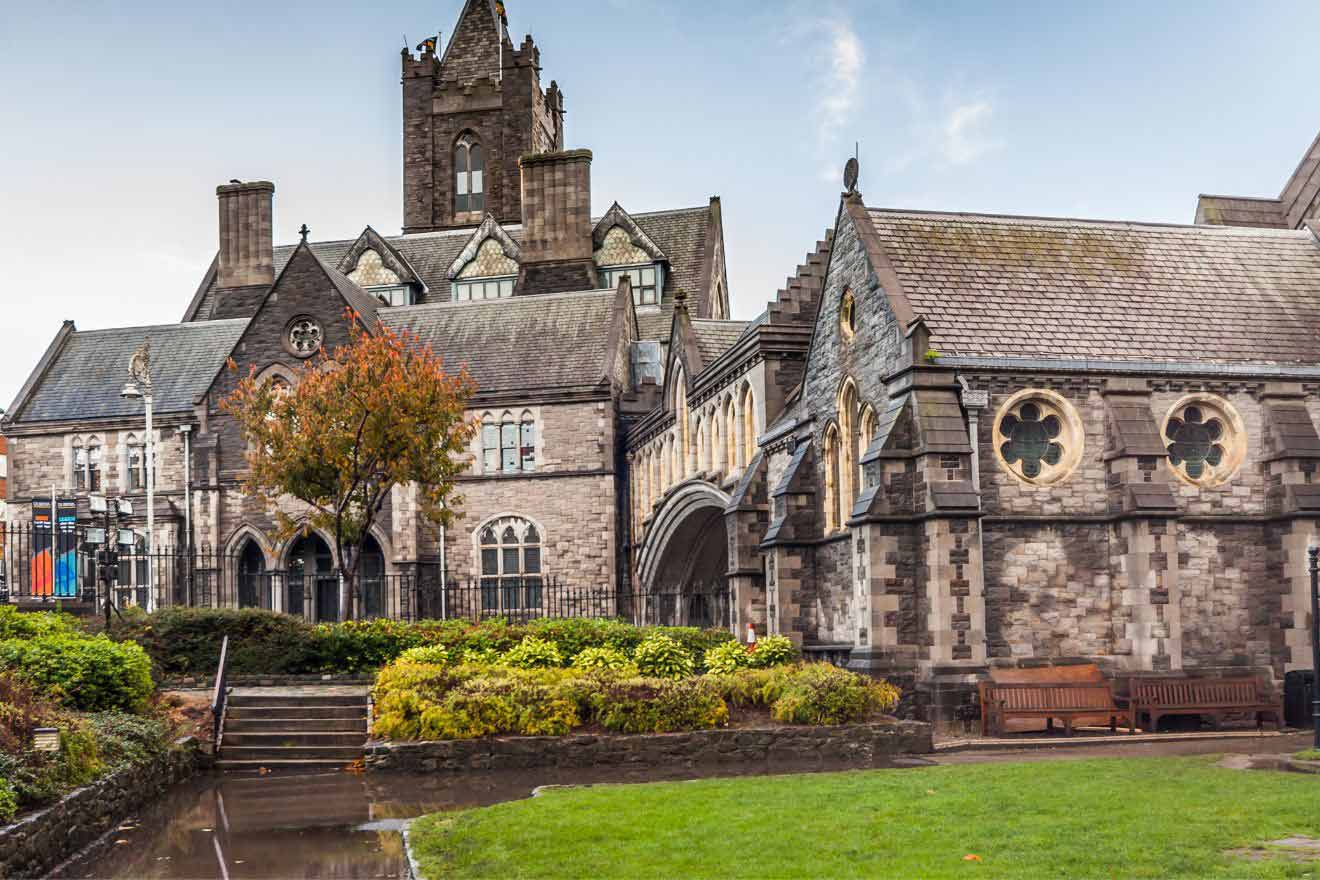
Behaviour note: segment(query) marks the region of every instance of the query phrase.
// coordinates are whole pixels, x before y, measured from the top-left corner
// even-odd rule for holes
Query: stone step
[[[230,693],[226,705],[241,708],[267,706],[280,706],[295,705],[309,707],[365,707],[367,703],[366,693],[354,694],[326,694],[277,692],[267,694],[245,693]]]
[[[259,759],[246,756],[235,758],[228,758],[222,755],[217,762],[217,768],[227,772],[257,774],[261,769],[291,773],[309,771],[342,771],[351,761],[327,758],[289,758]]]
[[[222,741],[222,749],[241,747],[260,747],[275,751],[282,751],[286,748],[308,746],[335,746],[362,747],[366,740],[365,728],[354,731],[275,731],[249,732],[233,731],[227,728],[224,733]]]
[[[252,717],[226,717],[225,726],[226,737],[232,733],[258,733],[271,731],[322,732],[356,732],[365,734],[367,727],[365,715],[347,718]]]
[[[236,706],[231,703],[227,707],[225,713],[227,723],[232,719],[270,719],[275,718],[320,719],[365,719],[367,711],[365,703],[359,706],[327,706],[291,704],[245,705]]]
[[[225,736],[220,751],[220,761],[249,761],[307,759],[346,763],[365,757],[364,743],[353,745],[300,745],[296,746],[246,745],[231,745]]]

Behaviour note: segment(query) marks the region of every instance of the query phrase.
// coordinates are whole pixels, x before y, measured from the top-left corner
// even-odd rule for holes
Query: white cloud
[[[859,88],[865,62],[865,53],[860,39],[848,23],[832,22],[819,25],[828,38],[826,52],[828,62],[827,72],[818,85],[819,138],[822,148],[832,144],[849,121],[857,107]]]
[[[954,105],[947,113],[943,122],[941,134],[941,153],[951,165],[967,165],[983,155],[996,149],[1000,144],[988,135],[986,131],[995,109],[989,100],[981,99]]]

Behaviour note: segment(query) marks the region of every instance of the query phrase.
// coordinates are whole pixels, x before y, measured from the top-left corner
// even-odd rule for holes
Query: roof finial
[[[844,179],[845,191],[847,195],[856,195],[860,168],[858,158],[856,156],[848,158],[844,171]]]
[[[302,243],[306,243],[310,232],[309,227],[305,223],[300,226],[299,233],[300,234]]]

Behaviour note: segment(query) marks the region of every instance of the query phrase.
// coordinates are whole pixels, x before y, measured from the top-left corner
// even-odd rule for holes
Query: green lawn
[[[425,880],[447,877],[697,877],[708,878],[922,877],[1076,878],[1320,877],[1320,863],[1294,864],[1278,858],[1251,862],[1223,855],[1226,850],[1258,846],[1289,835],[1320,837],[1320,777],[1215,768],[1211,757],[989,764],[550,790],[541,797],[458,813],[436,814],[417,820],[410,837]]]

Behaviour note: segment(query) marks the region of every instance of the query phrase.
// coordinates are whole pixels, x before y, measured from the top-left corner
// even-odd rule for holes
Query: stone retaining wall
[[[195,738],[189,737],[179,741],[164,760],[127,768],[70,793],[51,805],[24,816],[12,825],[0,827],[0,878],[43,877],[114,828],[142,805],[177,782],[191,777],[208,759]]]
[[[226,683],[232,687],[275,686],[336,684],[373,684],[376,676],[372,673],[352,674],[271,675],[229,674]],[[215,676],[211,674],[168,676],[161,681],[159,686],[161,690],[184,689],[209,689],[214,687]]]
[[[892,756],[933,752],[932,727],[922,722],[903,721],[826,727],[788,727],[712,730],[665,734],[619,735],[576,734],[559,737],[503,737],[463,740],[423,742],[368,742],[365,763],[370,771],[442,772],[621,765],[686,765],[788,761],[844,762],[857,767],[873,766]]]

